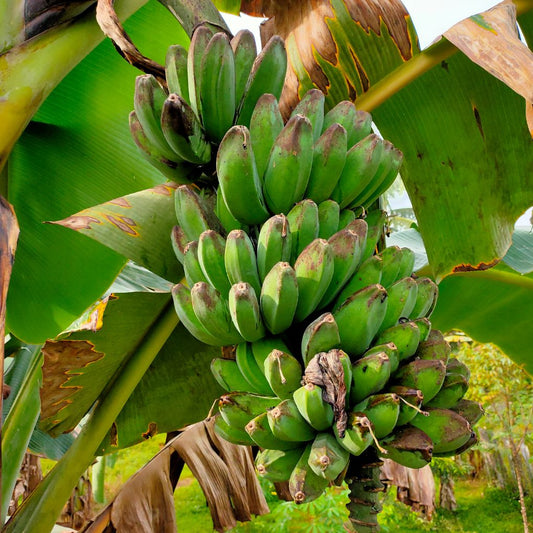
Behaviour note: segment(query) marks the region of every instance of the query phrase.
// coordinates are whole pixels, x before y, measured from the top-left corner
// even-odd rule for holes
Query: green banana
[[[401,248],[402,254],[399,268],[397,276],[396,281],[403,278],[412,276],[416,257],[415,258],[415,253],[410,249],[405,247]]]
[[[286,262],[278,262],[265,277],[263,283],[260,295],[260,300],[261,312],[266,326],[271,333],[276,334],[281,333],[290,327],[294,318],[297,306],[299,295],[298,283],[294,269]]]
[[[401,398],[400,410],[397,425],[402,426],[411,421],[417,414],[419,412],[423,402],[423,394],[420,390],[398,385],[389,388],[389,392],[397,394]]]
[[[388,297],[388,303],[386,313],[378,332],[383,331],[397,324],[402,318],[405,319],[409,316],[416,301],[418,287],[415,280],[410,277],[406,277],[397,281],[387,288]]]
[[[188,86],[187,61],[187,51],[182,45],[172,45],[168,48],[165,60],[165,77],[167,82],[168,90],[170,94],[174,93],[182,97],[185,101],[189,101]]]
[[[261,224],[268,218],[269,214],[264,201],[260,179],[254,157],[252,147],[249,130],[243,126],[234,126],[227,132],[222,140],[217,153],[216,167],[219,183],[219,189],[231,214],[240,222],[248,225]]]
[[[231,392],[220,397],[218,401],[219,412],[226,423],[233,427],[239,428],[244,431],[245,426],[254,418],[263,412],[275,406],[279,400],[276,398],[258,395],[247,392]]]
[[[344,209],[340,211],[339,220],[339,224],[338,231],[342,230],[354,221],[356,220],[356,215],[354,211],[350,209]]]
[[[267,412],[265,411],[253,419],[245,426],[245,430],[251,438],[255,444],[264,449],[277,450],[288,450],[300,447],[300,443],[289,442],[278,439],[273,435],[269,425]]]
[[[354,145],[364,138],[371,134],[372,130],[372,116],[367,112],[360,110],[356,110],[356,117],[351,131],[349,140],[350,146]]]
[[[475,401],[464,399],[462,399],[452,407],[450,409],[460,415],[464,418],[473,426],[481,419],[484,414],[484,410],[480,403]]]
[[[411,318],[421,318],[430,316],[436,304],[438,296],[438,287],[429,277],[416,278],[416,280],[418,287],[418,294],[416,303],[410,315]]]
[[[172,286],[172,296],[176,312],[181,322],[190,333],[197,339],[206,344],[213,346],[223,346],[225,339],[219,338],[209,332],[201,323],[196,316],[193,308],[190,289],[181,283]]]
[[[266,44],[254,60],[244,91],[242,98],[238,106],[236,115],[237,119],[236,123],[241,125],[248,126],[256,103],[260,96],[265,93],[269,93],[274,95],[279,100],[285,80],[285,75],[287,67],[287,56],[283,40],[278,36],[273,36]]]
[[[362,263],[339,294],[336,299],[333,309],[335,311],[351,296],[360,290],[370,285],[380,284],[382,273],[383,264],[382,259],[376,255],[368,258]]]
[[[387,309],[387,291],[380,285],[370,285],[349,297],[333,314],[339,329],[342,348],[351,355],[358,356],[367,350],[380,327]]]
[[[340,346],[340,337],[338,327],[332,314],[328,312],[321,315],[309,324],[303,332],[301,344],[301,350],[302,358],[306,366],[315,355],[320,352],[326,352]]]
[[[253,342],[265,336],[265,329],[261,315],[259,304],[256,294],[252,286],[248,283],[244,282],[235,284],[230,288],[228,299],[228,304],[232,322],[243,339],[249,342]]]
[[[350,357],[347,353],[342,350],[335,350],[338,354],[339,360],[343,368],[344,380],[346,391],[346,405],[350,397],[352,384],[353,380],[352,363]]]
[[[470,425],[467,420],[455,412],[447,409],[433,408],[427,408],[428,415],[418,414],[409,424],[420,429],[426,433],[433,442],[434,447],[433,450],[434,454],[444,453],[454,451],[464,445],[471,438],[472,430]]]
[[[325,239],[315,239],[312,243],[307,246],[298,257],[295,263],[294,268],[298,284],[298,299],[295,317],[297,321],[301,322],[315,310],[327,290],[333,276],[334,270],[334,261],[330,245]]]
[[[274,350],[278,350],[290,354],[290,351],[286,345],[280,337],[265,337],[251,344],[253,355],[262,373],[264,373],[264,363],[269,354]]]
[[[401,367],[394,376],[394,380],[396,384],[405,386],[411,388],[418,389],[422,392],[424,399],[424,405],[432,399],[439,391],[445,378],[446,370],[445,364],[439,360],[429,360],[417,359]]]
[[[359,132],[355,133],[358,114],[354,104],[347,100],[346,100],[340,102],[325,114],[323,125],[323,132],[329,128],[334,124],[337,123],[344,127],[347,132],[348,148],[350,148],[358,142],[356,138],[360,136]]]
[[[311,445],[311,449],[308,461],[309,465],[315,474],[330,481],[334,481],[347,466],[349,459],[349,452],[339,444],[335,437],[329,433],[320,433],[315,438]]]
[[[254,356],[251,343],[244,342],[237,345],[236,350],[236,363],[241,373],[250,385],[249,391],[268,396],[274,396],[274,394],[264,375],[262,367],[260,368]]]
[[[438,452],[433,455],[436,457],[450,457],[461,454],[470,448],[478,442],[477,436],[475,432],[472,432],[468,440],[462,445],[457,448],[443,452]]]
[[[275,407],[268,411],[268,419],[270,427],[274,436],[282,440],[294,442],[304,442],[313,439],[316,432],[308,423],[300,413],[293,400],[289,399],[285,399]]]
[[[271,94],[268,93],[261,96],[258,100],[250,120],[250,134],[252,142],[252,147],[260,179],[262,182],[272,147],[276,139],[283,129],[284,123],[279,107],[277,99]]]
[[[400,410],[400,399],[395,393],[384,393],[370,396],[352,408],[354,412],[361,412],[369,419],[372,425],[376,439],[384,438],[392,432],[396,426]]]
[[[328,480],[324,477],[318,475],[314,473],[309,464],[309,459],[311,451],[310,443],[305,449],[290,476],[289,481],[289,490],[292,497],[296,504],[308,503],[321,496],[328,484]]]
[[[226,301],[215,288],[204,282],[199,282],[192,286],[190,294],[194,313],[204,328],[213,336],[220,340],[219,345],[225,345],[236,344],[243,341],[243,339],[233,324]]]
[[[332,406],[323,400],[323,392],[322,388],[312,383],[307,383],[293,392],[293,400],[303,418],[317,431],[324,431],[332,426],[334,419],[334,414]]]
[[[218,384],[228,392],[235,391],[258,392],[256,391],[250,391],[250,387],[249,384],[240,371],[235,360],[216,358],[211,361],[210,369],[213,375]]]
[[[290,262],[292,250],[292,236],[290,232],[288,221],[286,215],[280,214],[269,218],[262,226],[259,233],[257,248],[257,262],[260,279],[264,280],[266,276],[277,262]]]
[[[442,333],[438,330],[431,330],[426,341],[420,342],[416,354],[421,359],[426,359],[430,360],[434,359],[438,359],[447,364],[451,350],[449,343],[445,339]]]
[[[186,246],[184,250],[183,260],[183,264],[185,276],[188,285],[191,287],[196,283],[200,281],[208,282],[201,268],[198,257],[198,241],[191,241]]]
[[[455,358],[451,358],[446,365],[446,375],[442,387],[435,397],[428,403],[428,407],[450,408],[456,405],[464,396],[468,389],[470,373],[468,367]]]
[[[233,230],[245,230],[247,226],[243,224],[234,217],[229,210],[223,196],[221,192],[216,195],[216,200],[215,213],[222,227],[227,234]]]
[[[207,135],[210,140],[216,143],[220,142],[226,132],[233,124],[236,106],[235,95],[236,78],[234,56],[228,36],[221,31],[213,36],[205,50],[201,64],[200,89],[199,93],[200,97],[203,124]]]
[[[132,137],[135,143],[141,152],[142,156],[156,168],[168,179],[180,184],[187,183],[191,183],[188,177],[191,173],[192,169],[191,165],[181,160],[176,156],[170,160],[162,153],[158,147],[151,142],[144,131],[135,111],[132,111],[129,116],[129,126]]]
[[[213,30],[204,24],[199,26],[195,29],[190,42],[187,60],[187,74],[189,101],[190,105],[196,114],[201,117],[200,87],[199,83],[202,71],[202,64],[204,53],[210,41],[214,34]]]
[[[384,287],[388,288],[398,279],[398,275],[402,261],[403,253],[401,248],[397,246],[390,246],[381,251],[378,255],[383,259],[383,270],[381,283]]]
[[[338,428],[336,424],[333,426],[335,437],[342,446],[353,455],[358,456],[366,450],[371,444],[373,440],[371,422],[363,413],[352,412],[348,414],[348,423],[344,435],[340,435]]]
[[[357,143],[347,152],[346,161],[339,179],[331,195],[332,199],[338,202],[341,208],[361,205],[352,203],[374,178],[378,169],[383,153],[383,142],[376,134],[371,134]]]
[[[363,253],[362,261],[364,261],[372,255],[374,254],[377,244],[383,233],[384,226],[387,220],[387,215],[385,211],[379,209],[368,212],[365,219],[368,225],[367,239],[365,249]]]
[[[246,432],[239,428],[229,425],[218,413],[215,417],[214,429],[217,434],[225,440],[234,444],[241,445],[249,446],[254,444],[253,440],[249,436]]]
[[[178,222],[189,242],[199,240],[200,234],[210,229],[210,225],[209,218],[200,196],[189,186],[185,185],[180,185],[175,191],[174,195],[176,215]]]
[[[294,391],[299,388],[302,377],[302,371],[301,366],[297,359],[289,354],[279,350],[273,350],[268,356],[264,363],[264,373],[274,393],[281,399],[291,399]]]
[[[408,468],[418,469],[423,467],[430,463],[433,455],[433,443],[426,433],[419,429],[414,427],[400,428],[391,435],[380,441],[380,445],[386,450],[387,454],[385,457]]]
[[[287,218],[291,235],[292,247],[291,258],[293,262],[308,245],[318,237],[319,231],[319,221],[318,206],[311,200],[305,199],[295,205],[287,214]]]
[[[152,75],[142,75],[137,77],[135,81],[134,104],[134,111],[143,131],[151,144],[155,146],[163,157],[171,161],[176,161],[177,155],[168,144],[162,132],[160,122],[163,105],[167,95]]]
[[[230,43],[234,54],[235,76],[235,99],[236,103],[240,102],[244,93],[247,81],[254,62],[257,55],[257,50],[254,36],[252,32],[246,29],[241,30],[231,39]]]
[[[309,179],[313,158],[313,135],[312,126],[308,119],[300,115],[296,115],[290,119],[276,139],[270,153],[263,180],[263,189],[266,203],[271,212],[276,214],[283,213],[288,213],[295,203],[303,198]]]
[[[224,258],[225,252],[225,241],[223,237],[213,230],[207,230],[200,234],[198,241],[198,258],[202,270],[209,283],[225,297],[227,297],[231,284],[227,276]]]
[[[191,163],[200,164],[205,164],[211,160],[211,146],[205,137],[204,132],[199,120],[192,109],[182,97],[176,94],[170,94],[164,103],[161,116],[161,128],[165,138],[171,148],[178,154],[180,158]]]
[[[384,352],[377,352],[366,356],[355,362],[352,366],[352,384],[350,398],[350,402],[353,406],[369,396],[380,391],[389,380],[391,373],[391,364],[388,355]]]
[[[379,344],[375,345],[370,348],[363,354],[363,358],[377,353],[385,353],[389,359],[391,368],[391,374],[395,372],[398,369],[400,360],[399,357],[398,349],[394,343],[390,342],[389,343]]]
[[[420,335],[420,330],[414,322],[410,321],[401,322],[391,327],[380,332],[373,341],[375,345],[379,345],[389,343],[393,343],[395,344],[400,362],[410,358],[415,354],[419,345]]]
[[[183,230],[180,226],[174,226],[171,231],[171,242],[172,248],[179,262],[183,265],[184,259],[185,248],[189,241],[185,234]]]
[[[291,117],[299,114],[305,116],[311,123],[313,130],[313,141],[316,142],[321,134],[324,121],[324,113],[325,97],[321,90],[315,89],[310,89],[303,97],[293,110],[291,114]]]
[[[420,342],[424,342],[428,339],[431,329],[431,322],[425,317],[415,319],[411,321],[418,327],[420,333]]]
[[[224,256],[224,262],[227,276],[231,284],[245,282],[251,285],[258,297],[261,292],[261,284],[258,272],[256,255],[253,244],[247,233],[242,230],[233,230],[227,235]]]
[[[318,138],[314,145],[313,156],[313,161],[305,196],[311,199],[317,203],[320,203],[329,199],[340,177],[346,161],[347,153],[347,137],[346,130],[340,124],[334,123]]]
[[[304,449],[303,447],[283,451],[272,449],[267,449],[260,451],[256,457],[255,462],[257,471],[260,476],[265,478],[274,483],[284,482],[289,480],[291,474],[301,457]]]
[[[340,215],[340,209],[337,203],[332,200],[326,200],[318,204],[318,216],[319,228],[318,237],[321,238],[328,239],[334,235],[338,231]]]

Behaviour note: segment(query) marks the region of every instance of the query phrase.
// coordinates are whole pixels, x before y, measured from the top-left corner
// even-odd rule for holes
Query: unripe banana
[[[462,399],[455,405],[450,409],[460,415],[464,418],[473,426],[484,416],[484,410],[480,403],[475,401],[470,400]]]
[[[376,255],[370,257],[364,261],[353,275],[337,297],[333,309],[335,311],[351,296],[360,290],[370,285],[380,284],[383,266],[382,259]]]
[[[401,248],[402,254],[400,265],[397,276],[396,280],[412,276],[416,257],[414,252],[410,249],[406,247]]]
[[[172,286],[172,296],[176,312],[181,322],[190,333],[197,339],[206,344],[214,346],[223,346],[226,340],[213,335],[201,324],[194,311],[192,302],[190,289],[181,283]]]
[[[235,99],[236,103],[240,103],[244,93],[248,78],[257,54],[255,39],[252,32],[246,29],[241,30],[231,39],[230,43],[234,54],[235,74]]]
[[[185,234],[183,230],[180,226],[174,226],[171,231],[171,242],[173,250],[177,258],[182,265],[184,261],[185,248],[189,241]]]
[[[465,444],[471,438],[472,430],[468,421],[455,412],[447,409],[432,408],[428,408],[428,416],[418,414],[409,424],[420,429],[426,433],[431,439],[434,445],[433,450],[434,454],[450,452],[456,450]]]
[[[418,287],[416,282],[412,277],[407,277],[397,281],[387,288],[388,300],[387,311],[380,327],[379,332],[383,331],[397,324],[402,318],[406,319],[410,314],[416,302]]]
[[[446,375],[442,387],[435,397],[428,403],[428,407],[436,407],[448,409],[455,406],[463,397],[467,391],[469,382],[470,372],[467,366],[455,358],[451,358],[446,367]]]
[[[397,349],[400,362],[410,358],[415,354],[419,345],[420,335],[420,330],[414,322],[410,321],[401,322],[391,327],[380,332],[374,340],[375,345],[390,343],[394,343]]]
[[[186,246],[184,250],[183,260],[184,274],[187,282],[190,288],[196,283],[201,281],[208,282],[208,281],[203,272],[198,259],[198,241],[191,241]]]
[[[230,315],[226,301],[215,288],[204,282],[199,282],[192,286],[190,294],[192,305],[195,314],[202,326],[213,336],[220,339],[219,345],[228,345],[240,343],[244,340],[233,324]]]
[[[343,349],[351,355],[358,356],[367,350],[380,327],[387,309],[387,291],[380,285],[370,285],[352,295],[333,313],[338,326]]]
[[[266,202],[271,212],[276,213],[288,213],[295,203],[303,198],[309,179],[313,158],[313,133],[311,124],[308,119],[300,115],[296,115],[289,120],[277,138],[271,150],[263,181],[263,188]]]
[[[347,152],[346,161],[339,179],[331,195],[332,199],[338,202],[341,208],[360,205],[361,204],[353,204],[354,201],[374,178],[378,169],[383,153],[383,142],[376,134],[372,134],[357,143]]]
[[[313,161],[305,196],[311,199],[317,203],[320,203],[329,199],[340,177],[346,161],[347,153],[347,136],[345,128],[339,124],[335,123],[330,126],[318,139],[315,143],[313,154]]]
[[[253,244],[247,233],[241,230],[233,230],[227,235],[224,256],[224,262],[227,275],[231,284],[245,282],[251,285],[258,297],[261,292],[261,284],[258,273],[256,255]]]
[[[426,359],[430,360],[434,359],[438,359],[447,364],[451,350],[449,343],[444,338],[443,334],[438,330],[431,330],[426,341],[420,342],[416,354],[421,359]]]
[[[305,449],[298,462],[291,473],[289,481],[289,489],[295,503],[300,504],[310,502],[321,496],[328,484],[328,480],[314,473],[309,464],[309,460],[311,449],[310,443]]]
[[[304,448],[301,447],[285,451],[272,449],[266,449],[258,453],[255,462],[257,471],[260,476],[265,478],[274,483],[288,481],[291,474],[303,453]]]
[[[198,240],[201,233],[210,229],[209,219],[201,198],[190,186],[182,185],[176,189],[174,198],[175,202],[175,211],[179,226],[182,228],[189,242]]]
[[[391,370],[391,374],[395,372],[398,369],[400,360],[397,347],[394,343],[390,342],[390,343],[375,345],[367,350],[362,356],[365,357],[378,353],[385,353],[388,357],[390,362]]]
[[[278,350],[290,354],[290,351],[286,345],[280,337],[265,337],[251,344],[253,355],[262,373],[264,373],[264,363],[269,354],[274,350]]]
[[[319,233],[319,221],[318,206],[311,200],[305,199],[295,205],[287,214],[287,218],[290,230],[292,242],[292,247],[291,258],[293,262],[309,244],[317,238]]]
[[[313,139],[315,143],[321,134],[324,121],[324,111],[325,97],[321,90],[315,89],[310,89],[303,97],[293,110],[291,114],[291,117],[299,114],[306,117],[311,123],[313,130]]]
[[[371,133],[371,116],[367,113],[363,111],[357,111],[353,103],[346,100],[340,102],[327,113],[324,119],[323,130],[325,130],[335,123],[341,124],[346,130],[348,134],[348,148],[350,148],[362,139]]]
[[[302,377],[302,371],[301,366],[297,359],[289,354],[279,350],[273,350],[266,359],[264,363],[264,373],[274,393],[282,400],[292,398],[292,393],[299,388]]]
[[[472,431],[472,432],[468,440],[462,445],[457,448],[443,452],[438,452],[434,453],[434,457],[452,457],[456,455],[460,455],[461,454],[470,448],[474,445],[477,444],[478,440],[476,433]]]
[[[387,218],[386,212],[378,209],[369,212],[365,219],[368,225],[367,240],[364,253],[361,261],[365,261],[369,257],[374,254],[377,244],[383,233],[383,229]]]
[[[332,426],[334,418],[334,414],[332,406],[323,400],[323,392],[322,388],[312,383],[308,383],[294,391],[293,399],[300,413],[307,422],[317,431],[324,431]]]
[[[337,203],[332,200],[326,200],[318,204],[318,212],[319,228],[318,237],[321,238],[328,239],[334,235],[338,230],[339,225],[340,209]]]
[[[349,141],[351,146],[355,145],[355,144],[372,133],[372,116],[367,112],[360,110],[356,110],[356,117],[350,136]]]
[[[211,361],[210,369],[213,375],[218,384],[225,390],[228,392],[235,391],[256,392],[258,391],[251,391],[249,384],[240,371],[235,360],[216,358]]]
[[[237,283],[232,286],[229,292],[228,302],[231,318],[237,330],[245,341],[252,342],[258,340],[265,336],[265,331],[257,297],[253,287],[248,283]]]
[[[411,321],[419,328],[420,334],[420,342],[425,342],[429,337],[431,329],[431,322],[425,317],[416,319]]]
[[[388,452],[385,457],[408,468],[418,469],[423,467],[431,462],[433,451],[433,443],[427,434],[415,427],[405,427],[397,430],[391,435],[380,442],[380,445]]]
[[[315,239],[310,245],[306,247],[298,257],[295,263],[294,269],[298,283],[299,294],[297,307],[295,317],[297,321],[302,321],[316,309],[327,290],[333,276],[334,270],[334,261],[331,248],[328,242],[323,239]]]
[[[355,220],[356,220],[356,215],[354,211],[350,209],[344,209],[340,211],[339,220],[339,224],[338,231],[342,230]]]
[[[293,400],[285,399],[274,408],[268,411],[268,421],[274,436],[282,440],[294,442],[304,442],[313,439],[316,432],[301,415]]]
[[[223,237],[213,230],[207,230],[200,234],[198,241],[198,257],[201,268],[205,276],[211,285],[226,298],[231,286],[226,271],[224,258],[225,252],[225,241]]]
[[[394,376],[395,384],[421,390],[424,398],[424,405],[432,399],[439,391],[445,378],[446,370],[445,364],[439,360],[427,360],[417,359],[401,367]]]
[[[215,212],[218,219],[222,227],[227,234],[233,230],[246,230],[247,226],[237,220],[231,213],[228,208],[226,204],[223,196],[221,192],[218,194],[216,194],[216,201]]]
[[[332,313],[324,313],[307,326],[302,336],[301,347],[302,358],[306,366],[309,362],[317,353],[326,352],[332,349],[337,348],[340,344],[340,339],[339,330]]]
[[[375,436],[378,439],[384,438],[392,432],[396,426],[400,410],[400,399],[396,394],[392,393],[375,394],[367,398],[363,401],[353,407],[353,412],[362,412],[371,421]]]
[[[254,155],[260,179],[262,182],[272,147],[276,139],[283,129],[284,123],[279,107],[277,99],[271,94],[268,93],[261,96],[257,102],[250,121],[250,133]]]
[[[243,376],[250,384],[249,391],[268,396],[275,396],[263,373],[263,369],[259,367],[253,353],[251,343],[244,342],[237,345],[236,352],[236,362],[239,369]]]
[[[269,93],[274,95],[279,100],[284,83],[287,66],[287,57],[283,40],[278,36],[273,36],[266,44],[255,59],[245,87],[243,96],[237,110],[237,124],[248,126],[256,103],[262,94]]]
[[[188,86],[187,63],[187,51],[182,45],[173,45],[168,48],[165,63],[165,78],[167,82],[169,93],[179,94],[185,101],[189,101]]]
[[[389,392],[395,393],[403,400],[400,404],[400,413],[398,419],[397,425],[402,426],[411,421],[417,414],[422,406],[423,400],[423,394],[420,390],[397,385],[389,388]]]
[[[438,287],[431,279],[424,277],[416,279],[418,287],[418,296],[414,307],[410,315],[411,318],[418,318],[430,316],[436,304],[438,296]]]
[[[380,391],[390,378],[391,370],[391,365],[390,360],[385,352],[378,352],[366,356],[355,362],[352,366],[352,384],[350,398],[350,403],[354,405],[371,395]]]
[[[201,25],[195,29],[190,42],[187,60],[187,74],[189,101],[192,108],[198,116],[201,116],[200,90],[200,86],[199,82],[201,77],[203,55],[210,41],[214,34],[213,30],[206,25]]]
[[[244,430],[228,424],[222,417],[219,413],[215,417],[214,429],[217,434],[225,440],[234,444],[241,445],[249,446],[254,444],[253,440],[249,436]]]
[[[278,334],[284,331],[290,327],[293,321],[298,303],[299,293],[298,284],[295,271],[288,262],[278,262],[270,271],[264,279],[260,296],[260,302],[262,315],[266,326],[272,334]]]
[[[346,391],[346,402],[347,404],[350,397],[353,380],[352,363],[350,358],[348,354],[342,350],[335,350],[338,354],[339,360],[343,368],[344,380]]]
[[[287,450],[297,448],[301,446],[301,443],[297,443],[285,441],[276,438],[273,434],[269,426],[267,412],[264,412],[251,420],[244,428],[256,445],[264,449],[277,450]]]
[[[226,133],[219,147],[216,160],[216,166],[219,183],[219,191],[222,195],[231,214],[242,223],[250,225],[261,224],[268,218],[269,214],[264,201],[261,184],[254,157],[249,130],[243,126],[234,126]]]
[[[348,414],[348,423],[344,436],[340,435],[336,423],[333,427],[335,436],[340,444],[353,455],[358,456],[366,450],[370,446],[373,441],[371,430],[371,423],[369,419],[361,413],[352,412]]]
[[[264,280],[266,276],[274,266],[279,262],[290,262],[292,250],[292,238],[287,217],[282,214],[269,218],[262,226],[259,234],[257,248],[257,262],[260,279]]]
[[[320,433],[315,438],[312,444],[308,462],[310,467],[316,475],[323,477],[329,481],[334,481],[347,466],[349,459],[349,452],[339,444],[335,437],[329,433]]]
[[[219,411],[225,422],[231,426],[243,430],[250,420],[254,418],[266,410],[274,407],[279,400],[276,398],[263,396],[246,392],[231,392],[220,397],[218,404]]]
[[[403,254],[402,249],[398,246],[390,246],[381,251],[379,255],[382,258],[383,262],[382,285],[387,288],[391,286],[398,279],[398,275],[402,261]]]
[[[165,138],[169,145],[183,160],[197,164],[203,164],[209,162],[211,158],[211,146],[205,137],[204,131],[199,120],[193,110],[182,97],[176,94],[170,94],[164,103],[161,116],[161,127]]]

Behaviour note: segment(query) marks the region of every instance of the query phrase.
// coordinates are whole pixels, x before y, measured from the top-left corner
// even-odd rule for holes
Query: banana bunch
[[[171,46],[167,51],[165,67],[166,87],[162,87],[151,74],[140,76],[135,80],[134,109],[130,115],[130,130],[134,140],[143,155],[168,178],[179,183],[186,183],[199,178],[198,168],[208,170],[217,146],[233,123],[248,126],[257,100],[264,93],[280,96],[285,76],[287,58],[283,41],[278,36],[272,37],[258,55],[253,34],[247,30],[241,31],[231,39],[223,32],[215,33],[207,26],[202,25],[195,30],[188,51],[180,45]]]

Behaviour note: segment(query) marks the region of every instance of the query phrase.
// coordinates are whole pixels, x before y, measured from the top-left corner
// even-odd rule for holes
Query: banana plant
[[[21,19],[5,30],[4,69],[0,85],[5,96],[0,103],[0,114],[7,125],[0,153],[7,155],[33,115],[10,158],[2,189],[17,211],[22,232],[8,300],[7,329],[28,342],[41,343],[58,335],[105,291],[129,257],[176,283],[182,273],[172,265],[172,249],[162,236],[169,235],[169,220],[163,214],[174,193],[161,176],[139,156],[127,133],[127,115],[131,107],[134,71],[118,58],[107,41],[88,53],[102,37],[94,21],[91,2],[80,3],[75,13],[65,12],[58,27],[52,16],[44,26]],[[310,44],[305,24],[293,31],[296,3],[225,2],[219,6],[272,16],[265,33],[279,33],[286,39],[291,67],[283,100],[286,113],[306,90],[317,85],[326,91],[328,107],[348,95],[363,109],[372,110],[379,129],[407,154],[405,176],[436,279],[443,278],[440,291],[449,290],[448,316],[461,301],[454,296],[465,289],[447,281],[477,276],[479,267],[489,267],[505,255],[515,217],[532,204],[531,153],[521,97],[482,71],[445,39],[426,51],[418,50],[415,31],[399,2],[382,17],[362,2],[327,1],[308,20],[322,24],[330,42]],[[79,366],[47,367],[50,386],[43,390],[52,398],[57,375],[79,373],[72,384],[79,388],[64,411],[47,411],[48,431],[68,431],[89,411],[90,417],[78,439],[42,485],[6,526],[6,531],[23,531],[30,523],[36,532],[49,530],[71,488],[95,455],[142,439],[143,434],[174,429],[189,421],[181,415],[150,428],[153,412],[163,412],[169,394],[162,394],[149,409],[143,404],[142,379],[147,390],[153,390],[149,367],[159,390],[171,390],[187,399],[194,388],[178,389],[188,381],[172,381],[173,358],[164,356],[165,346],[187,337],[179,328],[168,294],[120,296],[105,309],[110,324],[94,333],[74,333],[46,344],[42,353],[56,356],[81,342]],[[174,24],[167,34],[146,30],[169,22],[152,2],[131,19],[128,32],[138,36],[144,54],[161,59],[169,44],[187,43],[187,35]],[[173,2],[172,6],[188,34],[200,19],[224,28],[209,2]],[[496,280],[530,294],[531,285],[513,271],[503,276],[494,268],[486,283]],[[64,219],[79,211],[74,229],[93,236],[96,243],[56,225],[43,226],[41,222]],[[112,323],[118,330],[137,332],[115,356],[109,338],[113,336]],[[524,35],[530,32],[532,2],[518,2]],[[131,245],[132,227],[158,213],[150,232],[138,234]],[[121,19],[146,2],[124,2]],[[6,2],[1,20],[17,12],[15,2]],[[122,432],[132,419],[131,411],[144,423]],[[489,17],[473,21],[495,33]],[[202,386],[215,397],[219,392],[213,381]],[[29,310],[23,297],[30,292],[37,302]],[[60,161],[55,154],[57,146],[70,146]],[[503,148],[498,141],[503,130],[510,143]],[[452,211],[454,215],[449,234],[444,222]],[[126,217],[121,210],[125,204],[134,207]],[[508,194],[510,201],[503,208],[499,198]],[[506,106],[491,106],[494,96]],[[508,316],[495,306],[488,312]],[[96,220],[99,231],[93,231],[88,223]],[[132,316],[145,328],[132,327]],[[524,338],[528,330],[522,329],[515,338]],[[459,202],[456,190],[467,191]],[[45,62],[34,50],[44,50]],[[74,70],[74,66],[87,53],[87,58]],[[210,351],[194,350],[211,358]],[[202,404],[190,416],[200,415]],[[117,309],[131,309],[130,315]]]

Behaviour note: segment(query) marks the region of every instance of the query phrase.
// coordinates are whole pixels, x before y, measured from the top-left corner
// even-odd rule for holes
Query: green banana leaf
[[[55,336],[72,322],[105,291],[126,262],[122,256],[84,237],[60,227],[42,223],[61,219],[83,209],[163,182],[164,178],[145,161],[131,139],[128,128],[128,115],[133,106],[134,77],[139,73],[127,64],[117,53],[110,42],[106,41],[97,47],[59,86],[46,101],[14,149],[9,164],[9,179],[8,198],[15,208],[22,230],[8,298],[7,327],[18,337],[30,343],[38,343]],[[163,63],[168,44],[187,42],[187,37],[172,16],[158,3],[151,2],[127,21],[126,28],[146,54]],[[157,27],[159,31],[146,31],[147,27]],[[28,306],[28,294],[32,301]]]

